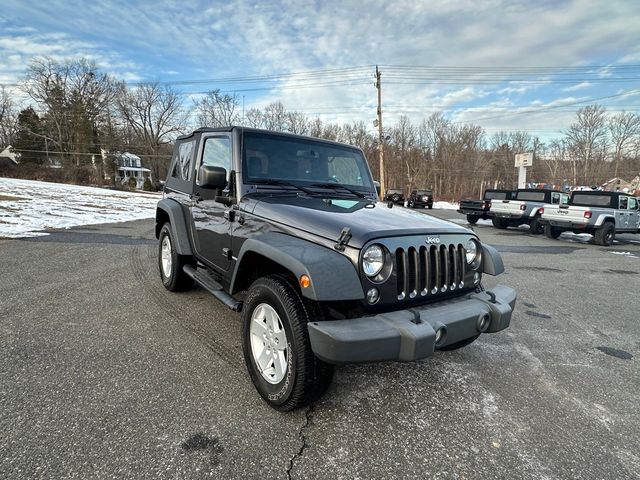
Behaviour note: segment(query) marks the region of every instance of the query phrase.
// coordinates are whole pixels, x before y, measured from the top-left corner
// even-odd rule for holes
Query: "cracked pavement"
[[[640,284],[640,236],[626,235],[609,250],[570,235],[554,241],[512,229],[502,232],[483,225],[473,227],[482,239],[501,250],[508,271],[497,279],[485,278],[487,288],[499,281],[518,289],[519,299],[511,327],[505,332],[484,336],[461,351],[441,352],[421,362],[339,366],[329,391],[311,407],[284,415],[267,407],[255,391],[246,372],[241,352],[239,315],[227,310],[201,288],[175,295],[164,290],[157,275],[152,220],[71,229],[34,239],[0,241],[0,478],[310,478],[366,478],[565,479],[638,478],[640,433],[640,336],[638,288]],[[434,215],[462,220],[454,211],[433,211]]]

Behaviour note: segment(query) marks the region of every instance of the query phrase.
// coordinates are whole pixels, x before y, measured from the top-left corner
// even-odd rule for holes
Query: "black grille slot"
[[[408,289],[409,297],[414,299],[417,294],[418,288],[417,282],[419,277],[419,268],[418,255],[417,250],[413,247],[408,248]]]
[[[395,269],[397,281],[397,296],[399,300],[410,299],[419,296],[435,295],[464,287],[466,264],[464,247],[460,244],[443,244],[437,245],[403,248],[398,248],[395,253]]]
[[[401,300],[405,298],[406,294],[406,280],[405,276],[406,268],[406,254],[404,250],[400,248],[396,250],[396,263],[395,267],[398,281],[397,282],[397,291],[398,299]]]

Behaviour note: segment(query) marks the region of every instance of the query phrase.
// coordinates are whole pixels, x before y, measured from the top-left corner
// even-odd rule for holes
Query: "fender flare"
[[[364,298],[362,286],[357,270],[348,258],[340,253],[326,247],[282,233],[268,232],[258,237],[247,239],[243,244],[238,255],[235,268],[231,280],[230,291],[234,293],[238,280],[237,275],[243,265],[243,261],[250,261],[247,254],[254,253],[261,255],[278,264],[289,271],[297,278],[304,274],[308,275],[311,280],[310,287],[301,290],[303,296],[313,300],[320,301],[358,300]]]
[[[489,245],[483,244],[482,247],[482,251],[483,273],[485,273],[494,276],[498,275],[504,272],[504,266],[503,261],[499,252],[493,247]]]
[[[595,223],[596,228],[597,227],[601,227],[606,221],[611,221],[615,223],[615,217],[610,215],[611,214],[600,214],[597,219]]]
[[[540,209],[545,207],[534,207],[531,212],[530,217],[532,218],[538,215]]]
[[[159,238],[160,231],[168,217],[171,227],[171,231],[177,253],[181,255],[193,255],[189,239],[184,213],[180,204],[174,200],[165,198],[158,202],[156,213],[156,226],[155,228],[156,238]]]

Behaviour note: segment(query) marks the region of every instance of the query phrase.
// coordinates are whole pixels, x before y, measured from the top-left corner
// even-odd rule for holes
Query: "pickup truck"
[[[540,209],[546,204],[552,204],[559,205],[568,203],[569,199],[569,195],[565,193],[558,191],[542,189],[518,189],[515,195],[515,199],[505,200],[491,200],[490,210],[492,215],[492,222],[494,227],[500,229],[505,229],[511,226],[517,226],[527,224],[530,228],[530,232],[534,234],[540,234],[544,233],[542,225],[540,222],[541,216]]]
[[[275,409],[286,411],[306,405],[321,396],[331,382],[334,364],[361,362],[413,361],[430,356],[437,350],[454,350],[468,345],[484,333],[498,332],[508,327],[517,296],[514,290],[501,284],[485,292],[482,286],[483,275],[498,275],[505,269],[497,250],[482,243],[473,231],[447,221],[380,202],[365,156],[358,147],[319,139],[240,127],[199,129],[176,140],[163,197],[156,210],[159,278],[169,292],[190,289],[195,282],[233,311],[241,312],[241,345],[249,375],[260,396]]]
[[[640,233],[640,217],[639,202],[637,198],[627,194],[616,192],[590,191],[575,191],[571,195],[568,205],[544,205],[541,219],[545,235],[550,238],[558,238],[562,232],[587,233],[594,235],[596,243],[605,246],[611,246],[617,232],[634,233]]]
[[[470,199],[468,198],[460,200],[460,206],[458,212],[466,215],[468,223],[475,224],[480,219],[487,219],[491,217],[490,209],[492,200],[510,200],[515,198],[515,192],[511,190],[487,189],[484,193],[482,199]]]

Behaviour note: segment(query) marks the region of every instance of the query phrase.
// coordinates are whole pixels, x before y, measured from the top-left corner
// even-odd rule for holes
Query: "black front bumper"
[[[491,291],[466,295],[458,299],[443,301],[430,305],[354,319],[313,322],[309,323],[308,328],[312,349],[315,355],[328,363],[352,363],[382,361],[413,361],[430,356],[438,349],[467,339],[484,332],[491,333],[501,331],[509,326],[516,299],[516,292],[510,287],[499,285]],[[436,344],[436,333],[440,329],[443,337]]]

